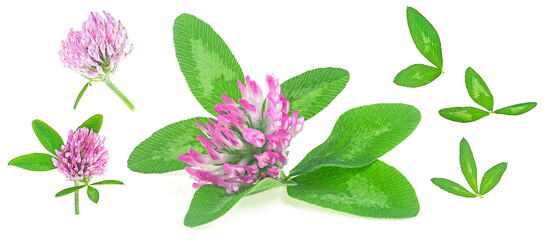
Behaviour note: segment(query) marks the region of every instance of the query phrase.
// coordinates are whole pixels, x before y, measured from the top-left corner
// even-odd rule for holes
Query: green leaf
[[[185,217],[184,222],[185,226],[190,227],[194,227],[208,223],[222,216],[227,212],[241,199],[245,196],[264,191],[273,188],[286,185],[285,183],[270,178],[266,178],[233,194],[227,194],[224,188],[211,185],[203,185],[196,191],[192,200],[188,211]]]
[[[497,110],[494,112],[498,114],[513,115],[518,115],[523,114],[533,109],[538,104],[535,102],[526,102],[528,103],[523,103],[510,106]]]
[[[135,148],[129,157],[127,164],[129,169],[135,172],[144,173],[164,173],[183,169],[187,165],[179,160],[179,155],[187,153],[191,147],[198,152],[205,151],[197,139],[198,134],[203,134],[199,127],[194,123],[198,121],[205,125],[210,119],[202,117],[196,117],[174,123],[163,128],[154,133]]]
[[[489,89],[486,84],[481,77],[476,71],[469,67],[465,73],[465,82],[467,90],[470,96],[476,103],[490,111],[493,111],[494,100],[492,95]]]
[[[348,111],[341,115],[337,121],[331,134],[326,141],[311,151],[296,167],[291,170],[290,175],[294,176],[308,171],[315,167],[323,165],[347,167],[361,167],[369,164],[385,154],[396,146],[409,136],[417,126],[421,118],[420,112],[414,106],[403,104],[375,104],[355,108]]]
[[[38,138],[41,144],[52,154],[56,156],[55,149],[60,151],[61,147],[64,143],[62,139],[58,133],[52,128],[41,120],[36,119],[32,123],[32,127],[34,132]]]
[[[405,69],[400,72],[395,76],[394,83],[400,86],[410,87],[414,88],[423,86],[431,82],[437,78],[441,74],[441,70],[434,67],[421,64],[414,64]]]
[[[303,116],[307,120],[311,118],[321,111],[332,102],[335,98],[345,87],[348,82],[350,76],[348,71],[340,68],[335,68],[329,67],[327,68],[318,68],[303,73],[288,80],[281,84],[282,93],[290,103],[291,111],[295,110],[299,110],[299,116]]]
[[[445,118],[452,121],[464,123],[471,122],[475,121],[484,117],[490,114],[490,113],[477,108],[471,107],[454,107],[450,108],[442,109],[439,112],[440,115]]]
[[[31,154],[23,155],[13,159],[7,164],[9,165],[19,167],[27,170],[34,171],[46,171],[58,168],[54,165],[52,159],[54,157],[48,154],[38,153],[33,153]]]
[[[417,48],[425,58],[442,71],[443,64],[441,44],[437,31],[425,17],[412,7],[408,7],[406,12],[409,30],[413,40]]]
[[[178,60],[180,68],[192,93],[205,110],[217,117],[217,113],[213,109],[218,102],[222,102],[221,96],[224,94],[234,99],[241,99],[241,94],[237,84],[237,79],[244,83],[244,75],[239,65],[234,56],[228,47],[218,34],[206,23],[192,15],[186,14],[182,14],[176,18],[173,29],[174,41],[176,56]]]
[[[99,199],[99,194],[98,190],[90,186],[88,186],[87,190],[87,194],[90,200],[94,202],[94,203],[98,203]]]
[[[503,162],[502,162],[489,169],[484,175],[480,186],[480,195],[483,195],[482,196],[487,193],[491,190],[498,184],[507,168],[507,163]]]
[[[77,106],[82,97],[90,84],[90,82],[88,82],[88,83],[84,85],[84,86],[79,93],[74,104],[74,108],[75,110]]]
[[[441,178],[432,178],[431,180],[435,185],[444,190],[452,194],[457,195],[462,197],[473,198],[477,196],[476,194],[470,192],[466,189],[460,185],[454,182],[447,179]]]
[[[86,186],[84,185],[79,185],[81,186],[77,186],[64,189],[59,192],[54,196],[57,197],[58,197],[66,195],[74,192]]]
[[[106,185],[111,184],[120,185],[124,185],[124,183],[120,181],[116,180],[105,180],[103,181],[102,181],[91,184],[89,185]]]
[[[478,193],[477,173],[477,169],[473,154],[470,147],[468,142],[463,138],[460,143],[460,161],[461,169],[465,178],[474,192]]]
[[[77,128],[80,128],[87,127],[90,131],[92,128],[93,132],[97,133],[100,131],[103,121],[103,116],[100,114],[96,114],[88,119]]]
[[[419,211],[419,204],[415,191],[407,179],[398,171],[394,168],[378,160],[367,166],[358,168],[329,167],[322,167],[316,168],[292,179],[297,185],[287,187],[287,193],[292,197],[313,204],[323,207],[360,216],[380,218],[404,218],[413,217],[417,215]]]

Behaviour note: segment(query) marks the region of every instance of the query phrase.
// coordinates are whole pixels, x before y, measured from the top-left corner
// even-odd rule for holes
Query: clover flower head
[[[90,13],[89,19],[82,24],[81,31],[75,31],[71,29],[66,39],[62,42],[59,54],[64,66],[81,73],[85,78],[100,78],[109,73],[113,73],[121,60],[131,53],[133,46],[129,43],[126,30],[120,21],[116,21],[109,13],[103,11],[104,17],[98,13]]]
[[[61,151],[56,150],[58,160],[53,157],[53,162],[60,172],[65,174],[67,179],[71,181],[88,180],[93,176],[103,174],[105,170],[109,157],[107,149],[104,146],[105,139],[87,128],[83,127],[78,129],[74,132],[72,129],[69,133],[67,143],[61,147]]]
[[[262,92],[258,85],[247,76],[245,87],[239,80],[238,83],[242,96],[237,102],[225,95],[222,96],[224,103],[218,103],[214,109],[219,114],[216,119],[210,118],[211,122],[204,123],[196,122],[204,134],[197,137],[201,144],[206,150],[207,154],[203,154],[191,149],[188,153],[179,155],[179,159],[191,166],[184,169],[197,181],[192,185],[196,189],[205,184],[211,184],[225,188],[227,193],[231,194],[240,190],[242,186],[250,185],[261,179],[270,178],[279,179],[282,168],[287,162],[287,156],[286,152],[291,140],[303,129],[304,117],[297,118],[298,111],[293,111],[291,116],[287,115],[290,110],[289,101],[282,95],[279,80],[268,74],[265,78],[269,88],[265,106]]]

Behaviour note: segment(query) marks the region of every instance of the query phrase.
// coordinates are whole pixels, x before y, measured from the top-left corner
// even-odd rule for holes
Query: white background
[[[0,63],[2,83],[0,90],[0,190],[0,239],[79,239],[112,238],[133,239],[287,238],[299,237],[323,239],[330,237],[348,236],[359,239],[542,239],[543,194],[542,189],[544,114],[542,104],[522,116],[493,115],[473,123],[463,124],[448,121],[438,115],[438,109],[456,106],[477,106],[467,94],[464,84],[464,71],[470,65],[483,77],[494,95],[496,108],[531,101],[542,103],[544,88],[542,73],[544,44],[542,4],[535,1],[428,1],[315,2],[273,1],[268,3],[208,1],[152,1],[148,3],[108,1],[3,1],[0,7]],[[126,161],[133,148],[157,130],[170,123],[196,116],[208,116],[190,92],[175,58],[172,34],[173,21],[180,13],[190,13],[209,23],[227,43],[246,74],[257,80],[265,90],[264,76],[271,72],[282,81],[311,69],[330,66],[346,68],[352,76],[346,88],[327,108],[305,124],[304,131],[292,141],[288,170],[296,165],[309,151],[327,138],[338,116],[354,107],[381,102],[398,102],[412,104],[422,111],[422,120],[413,135],[381,159],[402,172],[410,181],[418,194],[421,210],[416,218],[401,220],[383,220],[358,217],[318,207],[289,198],[284,188],[275,189],[242,200],[224,216],[209,224],[193,229],[184,227],[183,220],[194,192],[188,175],[181,172],[159,175],[146,175],[132,172],[126,168]],[[80,216],[73,215],[73,195],[55,199],[54,193],[72,185],[58,171],[32,172],[7,166],[8,161],[20,155],[35,152],[46,152],[32,132],[31,121],[37,118],[47,122],[65,138],[69,130],[97,112],[104,115],[103,134],[111,156],[106,175],[92,180],[116,179],[124,181],[126,186],[100,186],[100,203],[96,206],[82,192]],[[137,107],[133,113],[103,84],[95,84],[89,88],[76,110],[72,109],[73,103],[85,80],[76,73],[64,68],[58,57],[59,46],[71,27],[78,30],[90,12],[104,9],[123,22],[135,47],[132,55],[121,63],[112,80]],[[394,76],[407,66],[417,63],[429,64],[417,50],[410,37],[405,16],[406,5],[414,6],[436,27],[442,42],[445,74],[429,85],[416,89],[400,87],[393,84]],[[509,162],[508,169],[497,187],[481,199],[470,199],[454,196],[439,189],[430,182],[431,177],[450,178],[468,188],[459,167],[458,150],[461,137],[466,137],[474,152],[480,176],[492,166],[503,161]]]

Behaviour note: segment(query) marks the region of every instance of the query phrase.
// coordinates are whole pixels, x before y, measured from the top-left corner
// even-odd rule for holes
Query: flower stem
[[[74,194],[75,194],[75,214],[78,215],[79,215],[79,190],[76,190]],[[78,181],[74,181],[76,187],[80,185],[79,184]]]
[[[134,111],[135,107],[134,106],[122,92],[110,81],[109,75],[106,75],[103,80],[106,85],[124,102],[131,111]]]

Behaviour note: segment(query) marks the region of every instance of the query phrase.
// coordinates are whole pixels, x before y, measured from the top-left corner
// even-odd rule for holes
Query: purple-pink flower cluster
[[[191,149],[188,153],[179,155],[179,159],[191,166],[184,169],[197,181],[192,185],[196,189],[205,184],[211,184],[225,188],[227,193],[231,194],[238,191],[243,186],[252,184],[261,179],[268,178],[279,179],[282,168],[287,162],[286,150],[292,139],[303,129],[304,117],[297,118],[298,111],[292,111],[292,117],[288,115],[290,108],[289,101],[284,97],[278,80],[271,75],[267,75],[266,80],[270,91],[266,97],[266,105],[262,106],[265,100],[261,90],[257,84],[246,76],[246,87],[239,80],[238,83],[242,96],[237,103],[226,95],[222,96],[224,103],[218,103],[214,109],[218,114],[217,119],[210,118],[211,122],[204,123],[196,122],[204,134],[197,137],[208,154],[202,154]]]
[[[84,77],[91,78],[103,77],[106,74],[114,72],[118,63],[128,55],[133,49],[132,44],[129,44],[126,30],[120,21],[116,21],[110,14],[104,11],[105,18],[98,13],[90,13],[89,19],[83,23],[81,31],[75,31],[71,29],[66,39],[62,43],[61,49],[59,53],[61,60],[65,67],[69,68],[81,73]]]
[[[55,150],[58,160],[54,158],[52,159],[54,164],[60,172],[65,174],[67,179],[71,181],[87,180],[96,175],[100,175],[104,173],[109,156],[106,148],[105,150],[104,143],[105,139],[101,139],[99,135],[85,127],[77,129],[75,132],[70,130],[66,144],[61,147],[61,151]]]

